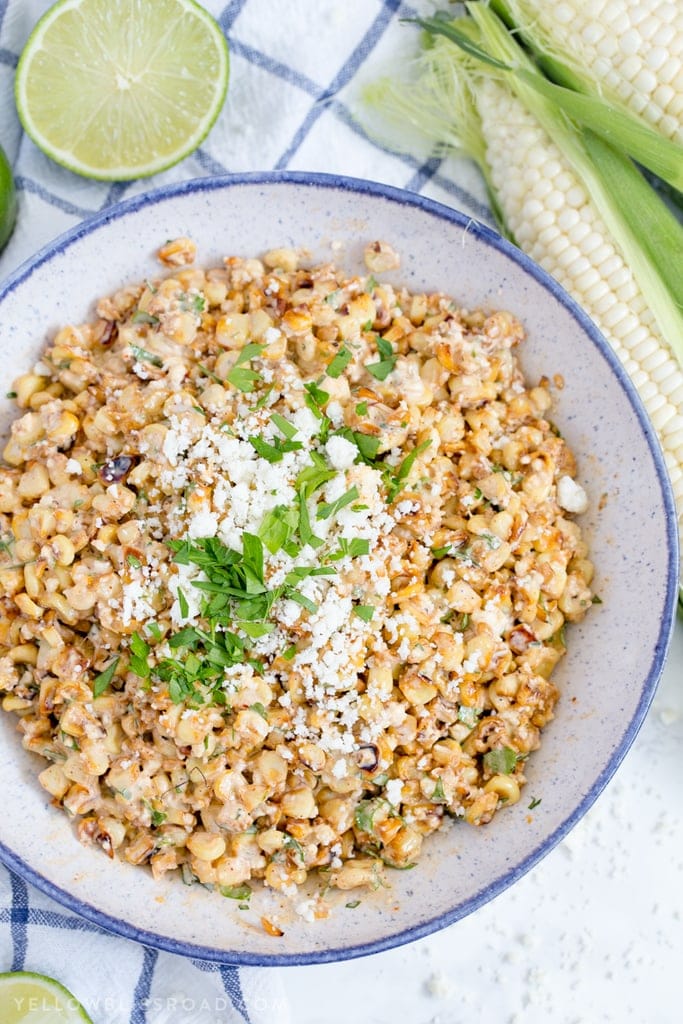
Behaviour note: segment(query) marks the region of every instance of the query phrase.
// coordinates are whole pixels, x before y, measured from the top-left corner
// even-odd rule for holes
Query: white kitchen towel
[[[416,28],[401,23],[416,12],[432,13],[439,3],[417,0],[410,6],[394,0],[205,0],[204,6],[216,17],[228,39],[231,53],[231,80],[226,104],[214,128],[196,153],[165,173],[130,183],[103,183],[86,180],[52,163],[22,132],[13,101],[13,80],[18,57],[33,26],[50,5],[48,0],[0,0],[0,141],[14,169],[19,203],[16,231],[0,259],[0,280],[58,234],[119,200],[167,183],[208,175],[276,169],[306,170],[368,178],[421,192],[491,224],[481,180],[470,162],[453,157],[439,159],[417,143],[410,156],[391,151],[369,138],[369,118],[359,100],[363,84],[396,66],[416,47]],[[287,1024],[290,1018],[276,970],[230,967],[190,960],[144,947],[103,931],[60,906],[0,866],[0,970],[32,970],[59,978],[80,1000],[97,1024]]]

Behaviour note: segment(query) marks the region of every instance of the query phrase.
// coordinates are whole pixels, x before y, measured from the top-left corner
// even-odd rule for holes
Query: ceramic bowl
[[[437,289],[451,294],[461,306],[512,310],[529,330],[520,358],[528,380],[560,373],[565,381],[552,416],[578,457],[579,476],[590,497],[590,510],[581,518],[597,569],[595,587],[603,602],[569,631],[569,652],[554,675],[562,694],[554,721],[545,729],[541,748],[530,757],[524,798],[479,829],[458,823],[426,841],[418,867],[390,873],[390,888],[364,897],[354,910],[339,902],[328,919],[310,924],[295,914],[279,939],[264,933],[254,913],[198,885],[186,887],[176,877],[154,882],[149,873],[80,845],[65,814],[51,807],[35,776],[43,763],[22,750],[13,715],[1,715],[0,776],[4,781],[0,857],[26,879],[85,918],[122,935],[169,951],[234,964],[279,965],[330,961],[362,955],[415,939],[458,920],[501,892],[537,863],[575,824],[595,800],[626,753],[644,717],[662,669],[673,621],[678,560],[674,506],[659,446],[635,392],[612,351],[583,312],[550,277],[512,245],[487,228],[457,212],[416,195],[367,182],[297,172],[190,181],[122,202],[64,235],[19,269],[0,289],[0,356],[5,393],[15,376],[29,368],[56,327],[88,318],[98,297],[160,271],[154,252],[166,239],[187,234],[198,243],[198,263],[209,264],[227,254],[251,256],[276,246],[304,247],[317,257],[361,271],[363,245],[376,238],[388,241],[402,254],[402,265],[389,278],[412,289]],[[8,401],[1,412],[4,428],[13,414]],[[531,814],[527,807],[532,796],[542,801]]]

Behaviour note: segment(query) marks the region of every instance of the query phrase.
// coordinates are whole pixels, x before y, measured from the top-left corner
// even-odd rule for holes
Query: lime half
[[[18,114],[28,135],[51,159],[84,176],[109,180],[126,180],[150,175],[175,164],[195,150],[213,125],[225,99],[230,69],[227,42],[216,21],[193,0],[60,0],[38,21],[21,55],[14,84]]]
[[[11,167],[3,150],[0,147],[0,250],[4,247],[12,232],[16,220],[17,206],[16,191]]]
[[[12,972],[0,974],[0,1019],[3,1024],[75,1024],[92,1023],[82,1006],[64,986],[49,977],[29,972]]]

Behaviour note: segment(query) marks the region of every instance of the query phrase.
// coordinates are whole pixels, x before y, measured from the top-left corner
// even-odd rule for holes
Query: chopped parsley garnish
[[[381,358],[378,362],[367,365],[366,368],[369,373],[378,380],[384,381],[389,374],[394,370],[397,358],[391,343],[378,336],[377,341],[378,352]]]
[[[93,681],[93,697],[99,697],[109,686],[114,676],[120,659],[118,655],[107,667],[104,671],[95,677]]]
[[[335,379],[340,376],[353,358],[352,352],[343,346],[328,366],[326,372],[328,376]]]

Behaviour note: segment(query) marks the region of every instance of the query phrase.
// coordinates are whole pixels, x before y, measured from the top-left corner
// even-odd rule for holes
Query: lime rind
[[[0,251],[4,248],[12,233],[15,225],[17,212],[17,199],[15,185],[11,167],[4,152],[0,146]]]
[[[32,73],[40,75],[47,60],[41,55],[43,41],[49,38],[51,29],[72,12],[87,13],[88,5],[95,6],[98,0],[59,0],[42,17],[35,26],[21,54],[15,80],[15,99],[20,120],[27,134],[43,152],[61,166],[88,178],[107,181],[127,181],[150,176],[172,167],[195,151],[211,130],[224,104],[228,88],[230,63],[227,40],[215,19],[194,0],[172,0],[180,15],[192,17],[192,26],[200,31],[206,48],[211,48],[216,61],[214,84],[206,108],[198,118],[194,130],[184,135],[172,151],[161,154],[157,152],[135,162],[103,166],[79,158],[73,149],[60,145],[50,134],[58,118],[45,118],[48,126],[44,131],[33,116],[30,90]],[[148,0],[148,13],[152,16],[159,13],[159,0]],[[108,0],[108,14],[113,13],[120,0]],[[192,79],[189,66],[183,84],[186,90]],[[47,95],[53,99],[54,90],[41,90],[41,99]],[[167,104],[167,98],[159,97],[159,105]],[[68,118],[70,111],[59,111],[63,118]],[[205,51],[195,48],[194,53]]]
[[[51,977],[30,971],[18,971],[15,972],[0,973],[0,1018],[4,1024],[12,1024],[16,1021],[45,1020],[54,1018],[56,1024],[92,1024],[92,1021],[81,1004],[65,986]],[[32,1011],[36,1007],[36,1016]]]

